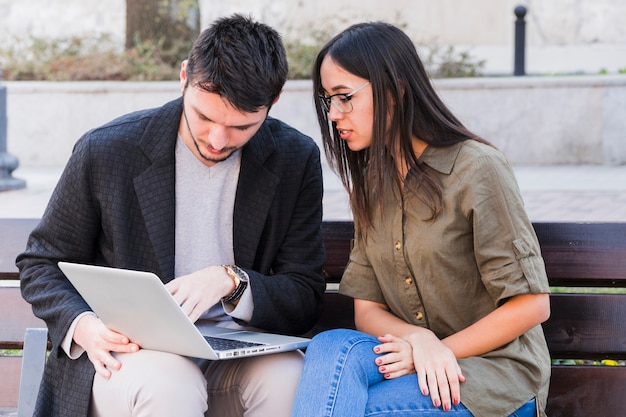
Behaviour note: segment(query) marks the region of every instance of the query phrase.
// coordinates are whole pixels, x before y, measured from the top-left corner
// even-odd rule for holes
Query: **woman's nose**
[[[341,119],[344,115],[344,114],[337,109],[334,105],[335,104],[331,104],[329,108],[328,115],[329,120],[334,121]]]

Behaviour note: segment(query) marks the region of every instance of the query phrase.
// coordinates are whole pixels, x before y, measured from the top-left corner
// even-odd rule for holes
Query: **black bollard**
[[[515,24],[515,44],[514,67],[514,76],[521,76],[525,75],[525,22],[524,18],[527,12],[526,6],[518,6],[513,10],[517,18]]]
[[[17,158],[7,153],[7,99],[6,87],[0,84],[0,191],[14,190],[23,188],[27,185],[24,180],[17,179],[12,177],[11,173],[18,167],[19,163]]]

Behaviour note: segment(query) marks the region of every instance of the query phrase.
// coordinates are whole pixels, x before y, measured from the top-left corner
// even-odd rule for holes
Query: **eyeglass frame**
[[[318,95],[322,108],[326,113],[330,113],[330,104],[332,103],[339,112],[343,114],[349,114],[353,109],[351,99],[355,94],[371,83],[368,81],[354,90],[348,93],[339,93],[328,96],[321,94]],[[349,104],[350,108],[348,111],[342,111],[341,106],[343,106],[343,103],[339,103],[333,98],[342,96],[341,97],[342,100]]]

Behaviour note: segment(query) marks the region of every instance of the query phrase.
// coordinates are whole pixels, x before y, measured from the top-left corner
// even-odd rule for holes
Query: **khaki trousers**
[[[192,417],[210,416],[215,417],[289,417],[303,366],[303,354],[299,351],[288,352],[233,360],[209,361],[204,371],[192,360],[178,355],[140,349],[137,353],[115,355],[123,367],[107,381],[96,373],[93,384],[90,417],[169,417],[173,416]]]

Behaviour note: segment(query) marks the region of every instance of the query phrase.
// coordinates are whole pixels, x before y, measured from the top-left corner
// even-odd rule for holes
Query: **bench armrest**
[[[47,328],[26,328],[25,333],[23,355],[20,384],[18,406],[18,417],[29,417],[33,415],[46,358],[47,342]]]

